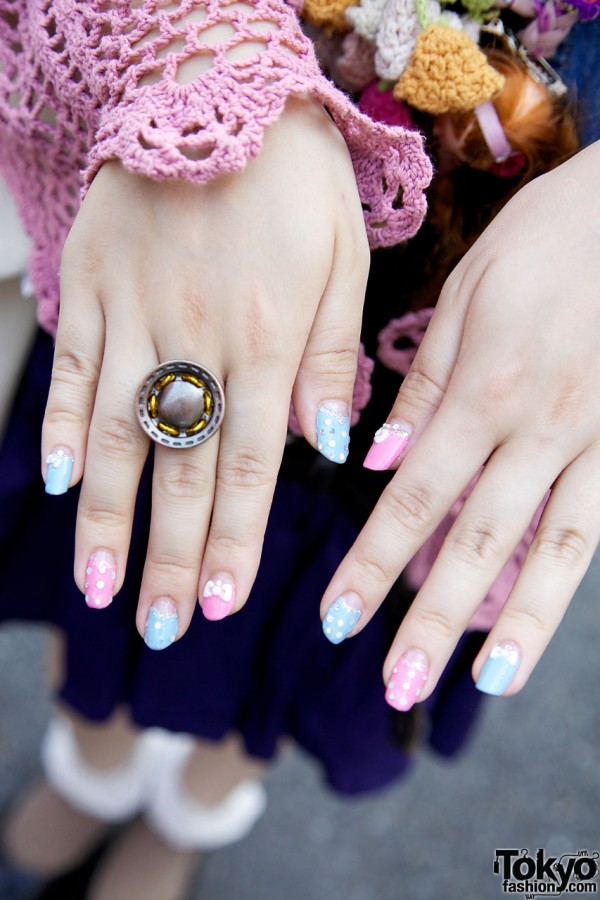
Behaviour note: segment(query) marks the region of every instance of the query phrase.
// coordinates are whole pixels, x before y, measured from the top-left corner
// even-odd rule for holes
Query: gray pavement
[[[543,848],[549,855],[600,850],[600,615],[600,561],[597,557],[555,638],[524,691],[512,699],[490,699],[473,742],[459,760],[445,761],[425,752],[408,779],[389,791],[356,801],[340,798],[325,790],[313,762],[298,752],[282,753],[268,780],[269,811],[246,842],[209,856],[203,867],[193,900],[488,900],[507,896],[491,868],[496,848]],[[49,711],[42,680],[44,635],[38,627],[8,626],[0,631],[0,806],[36,771],[38,745]]]

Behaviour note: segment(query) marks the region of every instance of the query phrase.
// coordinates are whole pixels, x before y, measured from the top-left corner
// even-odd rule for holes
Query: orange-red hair
[[[437,157],[437,171],[428,194],[429,212],[423,231],[408,246],[409,256],[412,249],[418,256],[422,273],[421,286],[414,292],[411,307],[434,306],[446,277],[499,211],[520,188],[535,177],[554,168],[577,151],[578,143],[573,116],[567,104],[534,79],[523,64],[505,51],[493,49],[485,52],[490,63],[505,76],[505,87],[492,99],[511,148],[524,156],[524,163],[513,177],[501,177],[494,173],[494,160],[473,112],[451,113],[438,117],[434,124],[434,153]]]
[[[486,52],[490,64],[505,77],[505,86],[492,100],[509,143],[513,150],[523,155],[526,164],[519,175],[521,184],[554,167],[572,155],[579,148],[573,119],[562,100],[554,96],[546,87],[535,80],[523,64],[505,52],[493,49]],[[494,161],[473,112],[446,114],[450,125],[460,145],[458,162],[483,171],[491,171]]]

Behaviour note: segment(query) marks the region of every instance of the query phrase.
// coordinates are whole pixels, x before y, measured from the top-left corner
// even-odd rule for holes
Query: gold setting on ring
[[[225,406],[224,391],[218,379],[209,369],[188,361],[172,360],[161,364],[150,372],[138,389],[135,406],[136,414],[142,427],[154,442],[173,448],[190,448],[207,440],[216,433],[222,421]]]

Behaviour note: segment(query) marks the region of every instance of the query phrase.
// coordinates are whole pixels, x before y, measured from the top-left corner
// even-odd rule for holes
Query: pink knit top
[[[352,157],[371,246],[389,246],[414,235],[425,213],[424,191],[432,173],[418,133],[391,127],[369,120],[321,73],[312,43],[302,30],[293,7],[276,0],[0,0],[0,167],[16,198],[25,226],[35,243],[29,269],[39,301],[39,322],[52,334],[56,328],[58,305],[58,271],[63,243],[78,209],[81,193],[105,160],[119,158],[130,171],[158,179],[178,176],[200,185],[220,173],[240,170],[260,151],[264,129],[278,118],[289,95],[313,96],[326,106],[345,138]]]

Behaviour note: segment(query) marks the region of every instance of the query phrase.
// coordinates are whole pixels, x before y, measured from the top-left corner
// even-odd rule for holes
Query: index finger
[[[462,417],[458,405],[442,404],[438,413],[386,488],[358,538],[339,566],[324,595],[321,607],[323,618],[339,598],[350,592],[353,596],[349,605],[358,610],[361,628],[369,621],[410,559],[438,526],[452,505],[469,484],[494,449],[495,436],[473,416]]]

